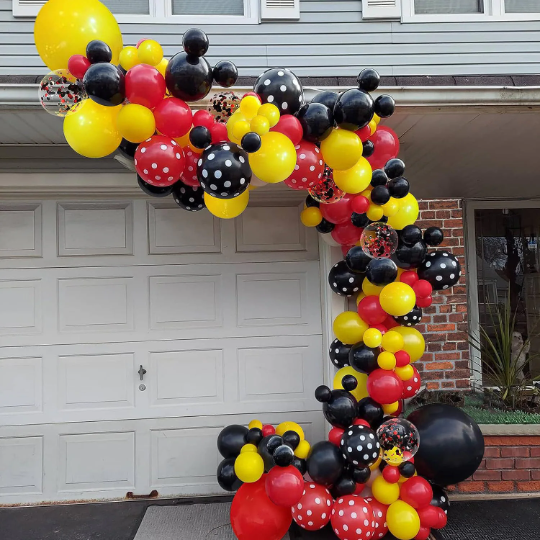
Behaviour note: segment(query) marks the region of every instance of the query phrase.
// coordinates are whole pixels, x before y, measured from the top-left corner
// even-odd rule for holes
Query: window
[[[414,6],[415,14],[451,14],[474,13],[484,13],[484,8],[482,0],[414,0]]]

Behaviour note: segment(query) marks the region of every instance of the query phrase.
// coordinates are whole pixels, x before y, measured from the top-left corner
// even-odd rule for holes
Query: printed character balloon
[[[393,418],[385,422],[378,428],[377,433],[383,453],[383,458],[389,465],[398,465],[405,461],[409,460],[417,453],[420,443],[420,435],[413,423],[401,418]]]
[[[40,103],[47,112],[54,116],[63,117],[76,111],[87,97],[83,84],[79,81],[67,70],[61,69],[52,72],[45,76],[40,83],[39,92]]]
[[[395,252],[398,246],[398,234],[393,228],[382,222],[376,222],[365,227],[360,240],[363,249],[365,253],[373,258],[388,258]]]

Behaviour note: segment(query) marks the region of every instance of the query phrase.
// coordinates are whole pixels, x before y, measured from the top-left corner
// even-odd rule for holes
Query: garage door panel
[[[1,437],[0,440],[0,480],[0,499],[18,494],[23,495],[33,494],[38,495],[42,494],[43,465],[43,436],[17,437]]]
[[[41,412],[43,408],[43,360],[41,357],[21,358],[7,358],[0,359],[0,424],[3,415],[34,412]]]
[[[42,328],[42,283],[40,279],[17,280],[18,279],[2,279],[0,274],[0,335],[36,334],[41,332]]]

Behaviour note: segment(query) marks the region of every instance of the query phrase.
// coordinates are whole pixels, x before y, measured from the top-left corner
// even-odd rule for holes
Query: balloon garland
[[[422,310],[431,305],[433,291],[449,289],[460,280],[460,263],[450,252],[429,250],[443,243],[444,231],[434,226],[423,231],[414,224],[420,211],[405,174],[405,163],[398,158],[399,139],[392,129],[379,123],[394,113],[395,103],[389,95],[372,96],[381,79],[375,70],[365,69],[358,75],[357,87],[338,93],[325,90],[306,103],[300,80],[287,68],[271,68],[259,76],[252,91],[241,98],[230,92],[216,93],[208,110],[193,111],[189,104],[207,97],[214,82],[226,89],[234,85],[239,73],[231,61],[221,61],[212,68],[205,58],[210,39],[200,29],[187,30],[182,39],[183,50],[167,60],[159,43],[145,38],[134,46],[123,46],[120,30],[110,11],[98,1],[47,0],[36,19],[34,36],[40,57],[51,70],[39,87],[40,101],[46,111],[64,119],[64,134],[69,145],[82,156],[99,159],[116,151],[133,160],[139,186],[146,195],[172,198],[182,210],[196,212],[205,209],[223,220],[239,216],[248,205],[250,191],[263,183],[284,183],[292,189],[308,192],[300,219],[305,226],[315,227],[328,244],[341,246],[344,258],[329,271],[328,283],[334,293],[347,298],[356,297],[357,310],[340,313],[333,322],[335,338],[329,349],[330,362],[338,369],[332,388],[322,385],[314,393],[331,428],[327,439],[311,446],[297,422],[285,422],[275,427],[254,420],[246,427],[235,425],[224,428],[216,442],[223,458],[216,475],[222,489],[236,493],[231,510],[231,524],[238,539],[281,540],[293,521],[309,532],[329,525],[340,540],[366,540],[384,537],[388,531],[399,540],[426,540],[431,530],[445,527],[449,502],[443,487],[466,479],[482,461],[484,442],[478,426],[460,410],[445,405],[425,406],[403,419],[404,400],[417,395],[422,383],[414,364],[425,352],[425,339],[415,327],[422,319]]]

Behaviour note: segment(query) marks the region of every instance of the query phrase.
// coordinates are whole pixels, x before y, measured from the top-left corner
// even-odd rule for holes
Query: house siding
[[[270,66],[290,67],[300,76],[309,77],[350,76],[366,66],[375,67],[384,76],[533,74],[540,71],[540,21],[514,22],[434,23],[402,23],[395,21],[362,21],[361,0],[330,1],[326,0],[310,0],[300,2],[301,16],[300,21],[282,22],[264,22],[258,25],[198,25],[210,35],[211,47],[207,58],[212,64],[225,57],[238,64],[241,76],[253,76]],[[33,41],[33,19],[13,18],[11,0],[0,0],[0,75],[38,75],[46,70],[38,56]],[[143,23],[121,24],[125,44],[135,44],[142,36],[153,36],[163,44],[166,55],[171,56],[180,49],[181,35],[190,25],[168,22],[159,24]]]

